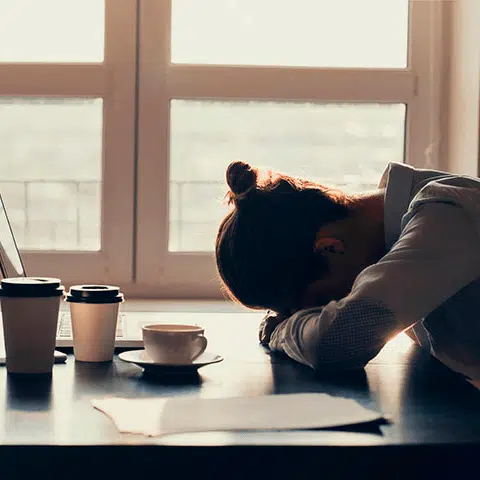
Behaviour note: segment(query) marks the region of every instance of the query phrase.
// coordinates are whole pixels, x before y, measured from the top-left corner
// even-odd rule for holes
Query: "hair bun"
[[[226,179],[232,193],[235,195],[236,199],[244,197],[251,190],[256,187],[257,179],[257,170],[253,168],[247,163],[241,161],[237,161],[230,164],[227,169],[226,175]]]

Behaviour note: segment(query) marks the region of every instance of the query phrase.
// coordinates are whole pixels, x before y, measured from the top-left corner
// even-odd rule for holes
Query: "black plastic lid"
[[[71,287],[65,299],[67,302],[78,303],[92,303],[96,304],[115,303],[119,303],[123,301],[124,297],[118,286],[100,285],[76,285]]]
[[[56,278],[42,277],[14,277],[1,280],[0,293],[0,297],[43,297],[62,296],[64,292],[64,288],[61,284],[60,280]]]

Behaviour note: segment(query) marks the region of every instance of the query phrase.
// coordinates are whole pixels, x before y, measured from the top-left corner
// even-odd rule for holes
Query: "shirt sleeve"
[[[351,292],[347,297],[337,302],[332,301],[326,306],[299,311],[279,325],[273,332],[269,346],[273,350],[283,351],[292,358],[315,369],[348,369],[361,368],[378,353],[385,343],[395,335],[415,324],[464,287],[480,276],[480,236],[475,221],[469,212],[444,195],[436,200],[423,200],[415,204],[404,217],[401,236],[388,253],[377,263],[364,270],[356,279]]]

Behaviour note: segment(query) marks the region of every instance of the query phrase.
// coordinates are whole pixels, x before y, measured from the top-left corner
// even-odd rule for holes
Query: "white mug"
[[[205,350],[207,346],[207,339],[204,335],[204,330],[201,326],[178,324],[158,324],[145,326],[142,329],[144,346],[147,354],[154,362],[171,365],[180,365],[190,363],[200,356]]]

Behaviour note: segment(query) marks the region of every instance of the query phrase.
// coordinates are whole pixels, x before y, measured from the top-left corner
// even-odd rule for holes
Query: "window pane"
[[[0,62],[102,62],[104,58],[105,0],[0,0]]]
[[[253,166],[268,167],[352,192],[377,188],[382,172],[390,161],[403,162],[404,152],[405,104],[330,104],[259,102],[255,101],[237,102],[173,100],[171,107],[170,222],[169,250],[174,251],[212,251],[217,228],[227,209],[222,200],[226,192],[225,169],[231,161],[240,159],[250,162]]]
[[[73,250],[100,250],[100,239],[101,173],[102,165],[102,99],[33,99],[0,97],[0,187],[19,246],[24,249]]]
[[[408,0],[202,0],[173,0],[172,11],[172,59],[173,63],[302,66],[389,68],[404,68],[407,62],[408,24]]]

